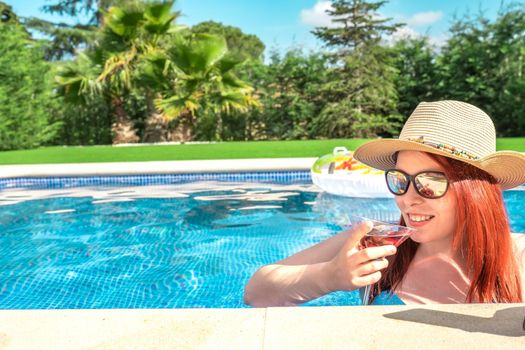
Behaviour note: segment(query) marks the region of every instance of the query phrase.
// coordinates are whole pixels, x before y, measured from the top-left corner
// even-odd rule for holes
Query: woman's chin
[[[415,242],[418,243],[426,243],[426,237],[420,232],[416,232],[411,235],[410,234],[410,239]]]

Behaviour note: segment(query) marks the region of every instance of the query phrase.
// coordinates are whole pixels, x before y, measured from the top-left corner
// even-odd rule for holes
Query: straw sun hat
[[[447,100],[435,102],[423,102],[418,105],[406,122],[398,139],[380,139],[369,142],[356,149],[353,156],[361,162],[375,168],[383,170],[395,168],[396,163],[395,156],[396,152],[405,150],[420,151],[436,154],[459,160],[472,165],[485,171],[496,178],[502,189],[509,189],[525,183],[525,155],[514,151],[502,151],[496,152],[496,137],[494,125],[490,117],[480,109],[467,103]]]

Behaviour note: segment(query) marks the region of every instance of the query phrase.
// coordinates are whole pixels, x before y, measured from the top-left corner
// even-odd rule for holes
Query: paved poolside
[[[50,310],[0,310],[0,349],[341,349],[447,349],[462,348],[491,349],[520,349],[525,347],[525,304],[468,304],[462,305],[337,307],[324,307],[241,309],[146,309]],[[56,176],[167,173],[225,171],[308,170],[316,158],[293,158],[289,159],[273,159],[127,163],[107,163],[44,165],[1,166],[0,178],[28,176]]]
[[[525,342],[525,332],[523,325],[525,314],[525,304],[467,304],[462,305],[408,306],[326,307],[239,309],[166,309],[60,310],[0,311],[0,349],[126,349],[347,349],[478,349],[523,349]]]

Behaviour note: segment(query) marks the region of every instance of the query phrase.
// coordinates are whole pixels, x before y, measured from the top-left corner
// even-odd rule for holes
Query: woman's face
[[[411,239],[421,244],[430,243],[442,243],[448,246],[452,241],[453,232],[456,226],[456,197],[451,185],[443,197],[435,199],[428,199],[421,196],[415,191],[413,183],[411,183],[407,192],[403,195],[399,196],[395,196],[396,203],[400,210],[407,225],[417,229],[416,233],[412,234]],[[410,175],[414,175],[424,171],[437,171],[444,172],[443,167],[424,152],[410,151],[401,151],[398,155],[396,167]]]

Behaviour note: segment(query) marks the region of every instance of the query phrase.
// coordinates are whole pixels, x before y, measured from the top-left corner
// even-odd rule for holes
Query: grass
[[[513,150],[521,152],[525,152],[525,137],[517,137],[513,138],[498,138],[496,144],[497,150]]]
[[[97,146],[83,147],[49,147],[30,150],[9,151],[0,153],[0,164],[32,164],[55,163],[123,162],[138,161],[187,160],[223,159],[264,158],[309,157],[315,157],[332,152],[335,146],[344,146],[351,150],[368,140],[365,139],[351,139],[347,140],[282,141],[230,142],[205,144],[164,145],[128,147]]]
[[[85,147],[50,147],[28,150],[0,152],[0,164],[30,164],[63,163],[119,162],[144,161],[224,159],[263,158],[310,157],[318,157],[324,154],[331,153],[334,147],[341,146],[354,149],[368,140],[364,139],[340,139],[338,140],[282,141],[228,142],[209,144],[164,145],[132,147],[93,146]],[[502,138],[497,141],[497,150],[513,150],[525,152],[525,138]]]

